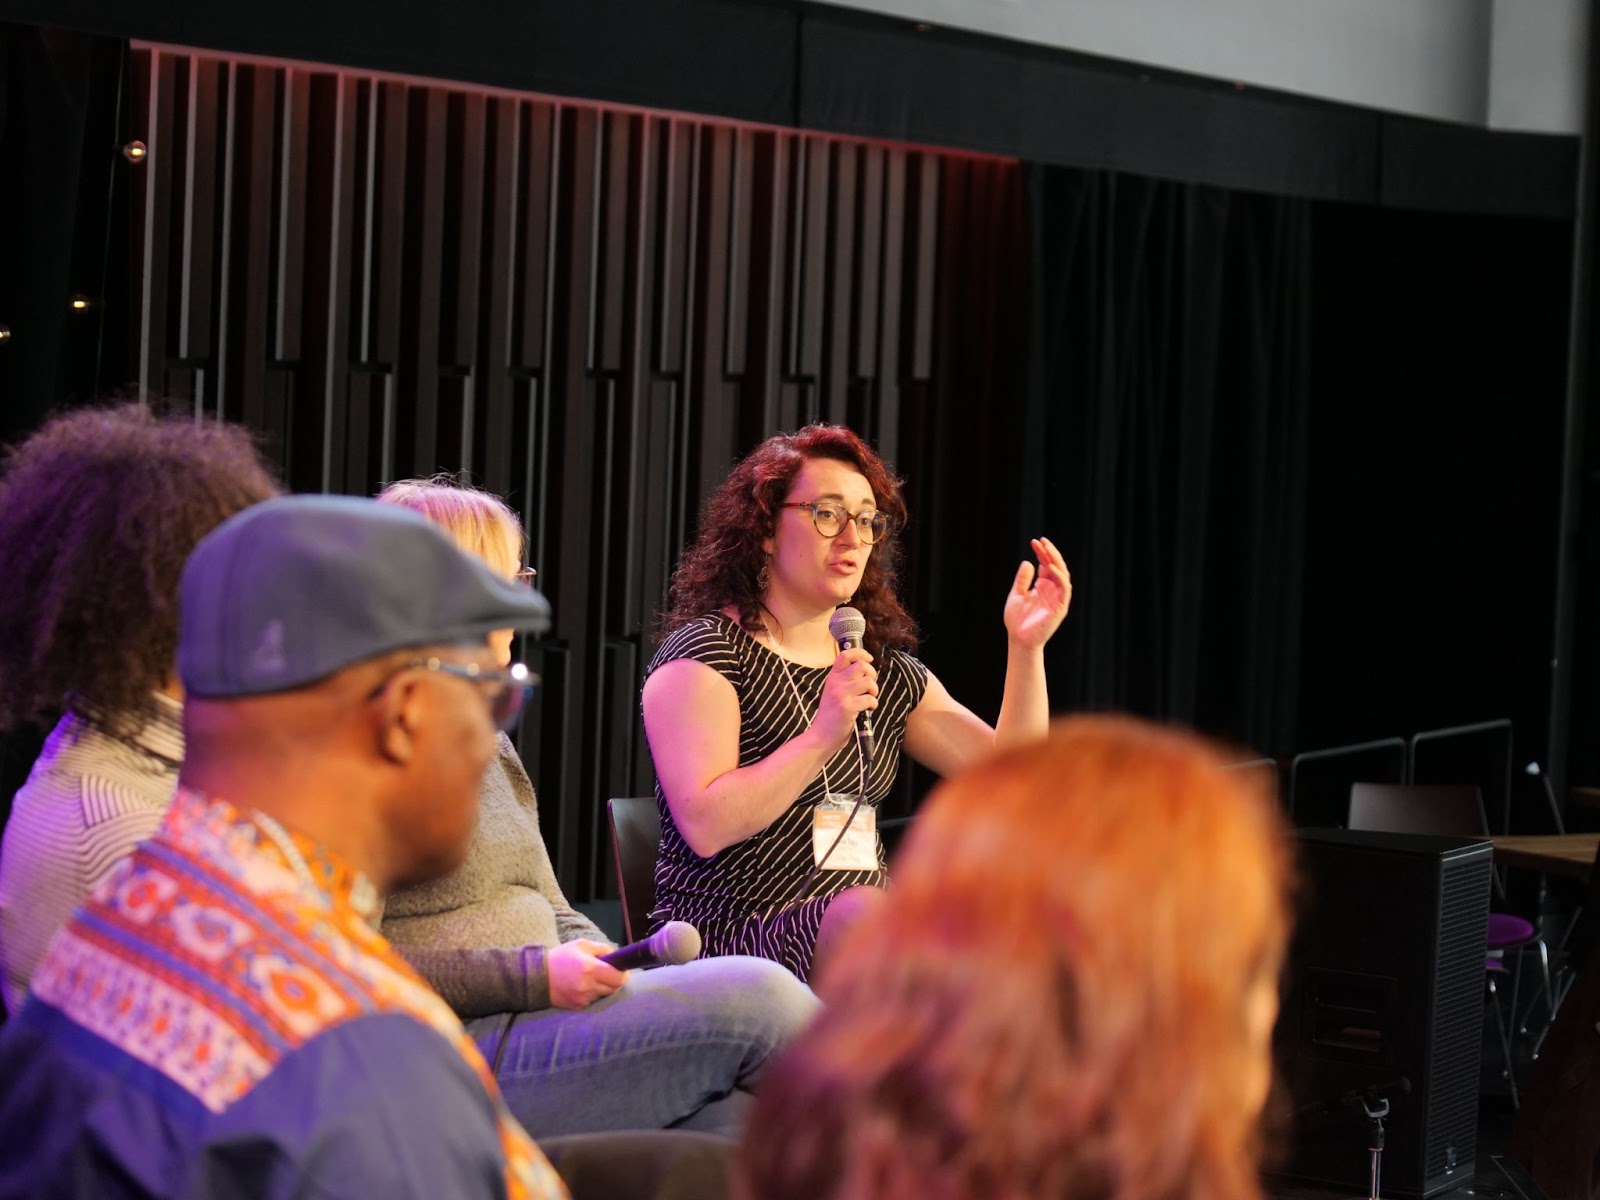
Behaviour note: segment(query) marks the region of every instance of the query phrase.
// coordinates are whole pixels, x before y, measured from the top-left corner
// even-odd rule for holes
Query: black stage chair
[[[649,914],[654,905],[655,888],[654,875],[660,839],[660,821],[655,799],[651,797],[610,798],[607,807],[615,873],[621,900],[625,940],[631,942],[646,937],[649,931]]]
[[[539,1140],[539,1145],[567,1185],[573,1200],[720,1200],[730,1194],[730,1175],[737,1142],[716,1135],[682,1130],[661,1130],[569,1135]]]

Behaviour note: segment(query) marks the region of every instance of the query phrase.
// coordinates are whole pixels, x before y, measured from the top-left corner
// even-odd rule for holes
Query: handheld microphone
[[[701,936],[693,925],[682,921],[669,921],[648,938],[625,945],[598,957],[602,961],[621,970],[644,969],[665,965],[676,965],[692,961],[699,956],[702,946]]]
[[[836,640],[841,652],[861,646],[866,626],[865,618],[856,608],[845,606],[837,609],[830,619],[829,626],[830,635]],[[874,733],[870,711],[864,710],[857,716],[857,733],[862,753],[866,761],[871,764],[874,748]]]

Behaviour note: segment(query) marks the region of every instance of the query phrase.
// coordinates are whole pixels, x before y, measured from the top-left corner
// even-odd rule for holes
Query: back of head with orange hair
[[[1287,840],[1273,802],[1196,738],[1129,719],[1100,717],[1058,722],[1044,742],[996,756],[940,788],[926,806],[899,860],[888,901],[844,936],[819,983],[828,1006],[813,1028],[766,1074],[741,1152],[741,1185],[751,1197],[843,1200],[1056,1197],[1071,1200],[1254,1200],[1259,1197],[1256,1127],[1268,1080],[1277,970],[1286,938]]]

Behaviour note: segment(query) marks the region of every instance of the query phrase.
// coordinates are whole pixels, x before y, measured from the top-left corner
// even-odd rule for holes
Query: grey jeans
[[[787,969],[765,959],[730,955],[637,972],[621,990],[581,1010],[546,1009],[528,1013],[488,1015],[465,1022],[486,1060],[497,1064],[496,1075],[509,1108],[533,1137],[628,1129],[688,1128],[738,1137],[752,1088],[769,1058],[809,1023],[819,1007],[816,996]]]

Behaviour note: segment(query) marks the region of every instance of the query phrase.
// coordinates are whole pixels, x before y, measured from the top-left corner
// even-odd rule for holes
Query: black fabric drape
[[[22,439],[61,403],[88,401],[124,381],[126,303],[124,291],[126,239],[110,216],[112,187],[135,169],[118,154],[123,42],[88,35],[0,23],[0,230],[0,321],[12,334],[0,347],[0,445]],[[88,297],[91,307],[76,312],[67,303],[75,292]]]
[[[1317,204],[1314,213],[1316,257],[1310,428],[1299,731],[1302,749],[1511,717],[1517,764],[1538,756],[1546,741],[1553,639],[1572,232],[1568,222]],[[1597,717],[1583,637],[1577,639],[1574,673],[1576,783],[1596,778],[1588,759]],[[1580,593],[1577,612],[1594,609]]]
[[[1053,705],[1059,709],[1115,709],[1183,722],[1272,754],[1293,748],[1298,679],[1306,442],[1309,403],[1310,203],[1107,173],[1030,166],[1026,171],[1032,244],[1032,347],[1023,416],[1023,524],[1053,533],[1067,557],[1076,582],[1072,619],[1049,653]]]
[[[124,351],[120,328],[105,346],[100,324],[123,307],[107,284],[107,263],[122,242],[107,240],[108,173],[117,157],[115,139],[121,45],[108,39],[0,23],[0,231],[0,322],[12,335],[0,345],[0,446],[22,440],[64,401],[94,398],[100,368],[117,371]],[[30,728],[0,734],[0,826],[40,747],[43,731]],[[75,314],[67,298],[80,290],[93,300],[93,309]]]
[[[0,227],[9,231],[0,263],[0,318],[12,335],[0,349],[0,393],[7,399],[0,414],[0,440],[7,441],[32,429],[56,400],[59,352],[69,313],[71,251],[75,221],[79,158],[83,140],[88,63],[87,38],[49,35],[40,30],[0,24]]]

